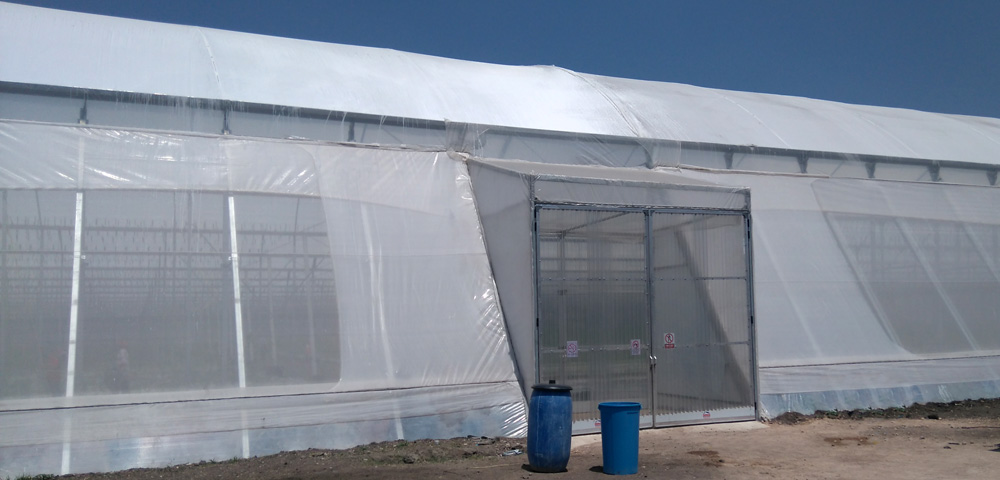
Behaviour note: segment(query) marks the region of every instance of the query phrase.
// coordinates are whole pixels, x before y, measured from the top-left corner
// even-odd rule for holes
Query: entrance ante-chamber
[[[536,254],[538,381],[554,380],[573,386],[574,433],[599,430],[599,402],[628,401],[642,403],[640,423],[644,427],[725,420],[752,419],[756,416],[748,218],[744,211],[639,208],[540,204],[535,206]]]

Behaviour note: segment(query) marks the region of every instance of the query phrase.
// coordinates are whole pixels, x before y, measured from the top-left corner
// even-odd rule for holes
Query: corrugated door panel
[[[755,416],[751,340],[748,301],[748,273],[745,219],[742,215],[670,213],[658,212],[652,215],[652,262],[653,326],[654,354],[658,359],[655,372],[657,423],[686,423]]]
[[[597,406],[602,401],[636,401],[649,408],[650,391],[648,349],[648,316],[645,232],[645,214],[632,211],[561,208],[546,208],[538,210],[539,379],[572,386],[574,429],[577,433],[594,430],[600,415]],[[633,348],[632,341],[638,341],[638,348]]]

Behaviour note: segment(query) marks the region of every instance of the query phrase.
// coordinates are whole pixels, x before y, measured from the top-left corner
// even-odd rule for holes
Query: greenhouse
[[[599,401],[639,401],[643,428],[768,418],[790,411],[898,406],[921,402],[1000,397],[1000,247],[1000,119],[959,116],[597,76],[546,66],[501,66],[399,52],[122,19],[0,3],[0,432],[0,476],[120,470],[402,439],[524,435],[530,386],[551,381],[573,386],[574,433],[599,432]]]

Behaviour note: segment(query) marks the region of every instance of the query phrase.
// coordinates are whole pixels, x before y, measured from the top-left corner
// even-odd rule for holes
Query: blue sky
[[[345,44],[382,47],[453,58],[514,65],[554,65],[593,74],[683,83],[707,87],[801,96],[846,102],[1000,118],[1000,0],[883,0],[793,1],[789,0],[703,1],[547,1],[371,0],[367,1],[307,0],[266,1],[262,0],[15,0],[20,3],[101,14]]]

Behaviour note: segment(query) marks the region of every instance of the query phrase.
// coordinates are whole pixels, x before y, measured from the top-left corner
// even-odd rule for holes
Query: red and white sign
[[[664,348],[668,349],[672,349],[676,347],[674,333],[664,333]]]
[[[630,343],[631,355],[636,356],[641,354],[641,340],[637,339],[632,339]]]
[[[566,356],[569,358],[574,358],[578,357],[579,350],[578,349],[578,341],[567,341],[566,346]]]
[[[703,418],[707,419],[710,418],[711,418],[711,414],[709,411],[705,411],[703,414]]]

